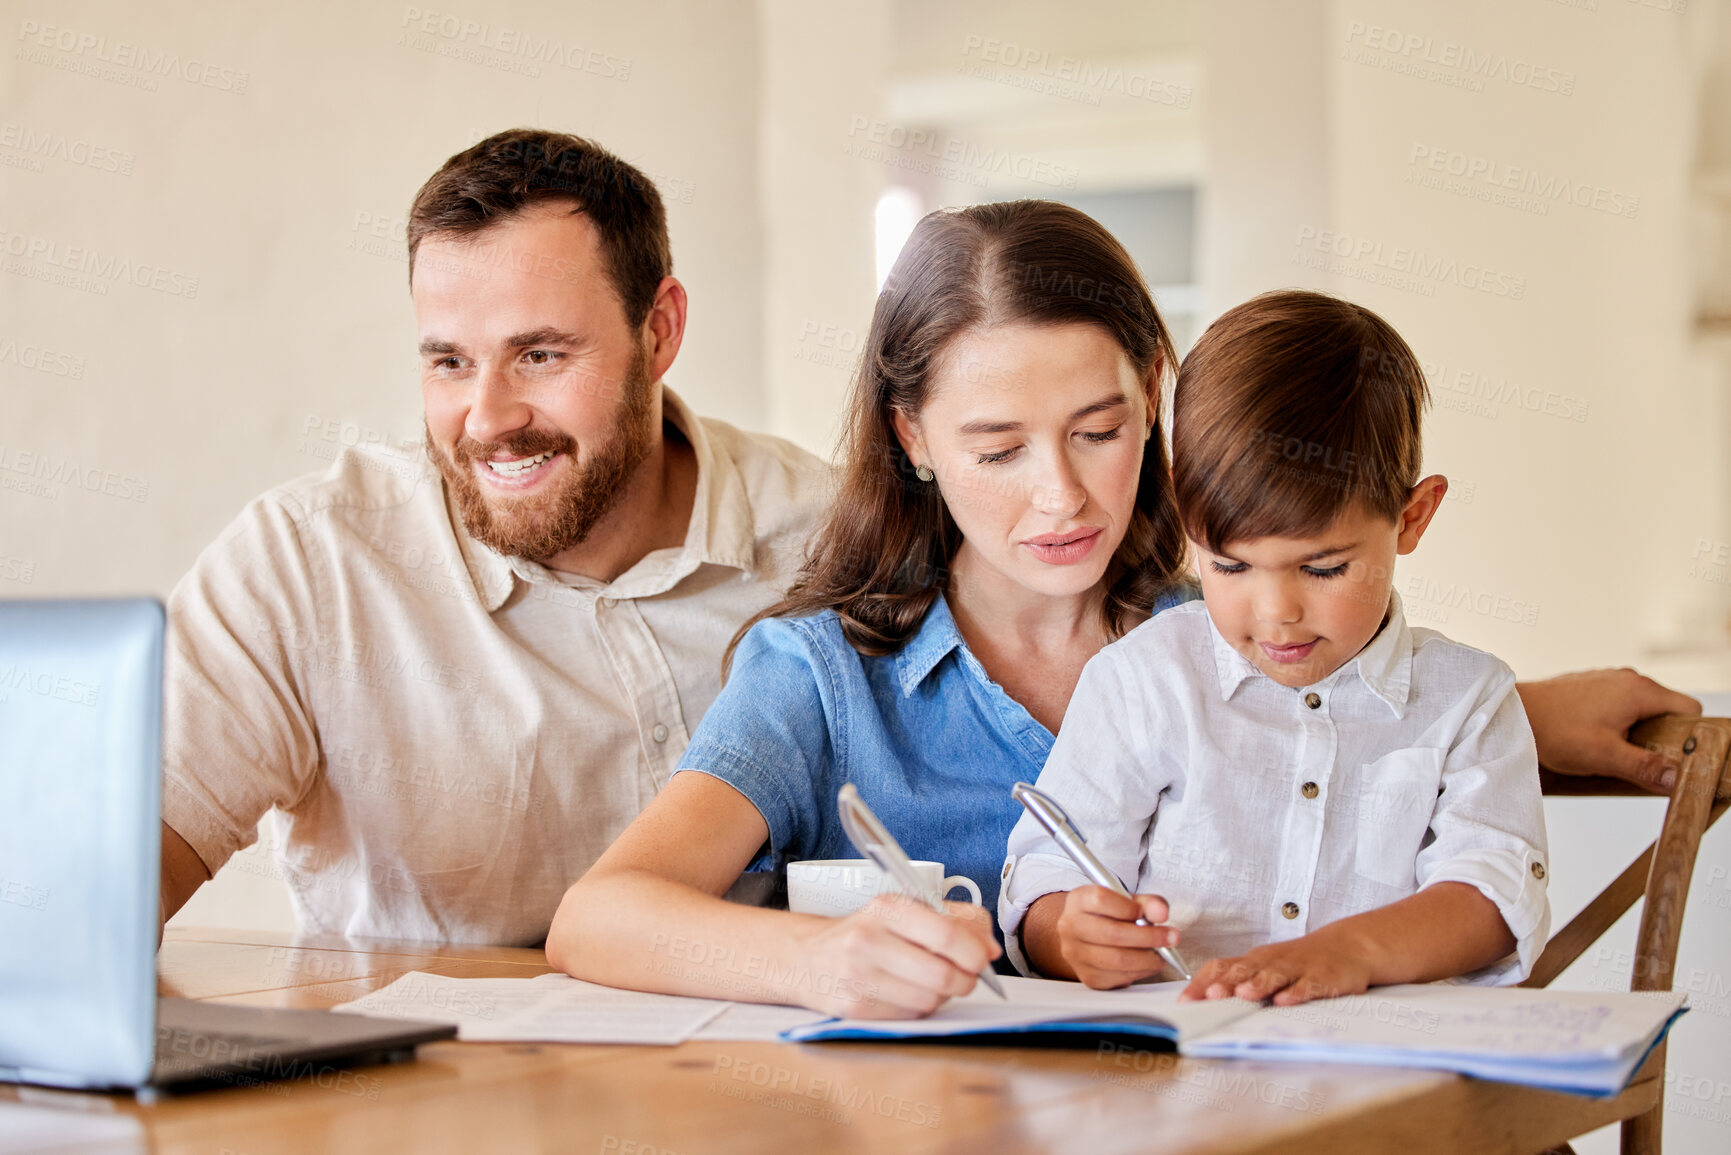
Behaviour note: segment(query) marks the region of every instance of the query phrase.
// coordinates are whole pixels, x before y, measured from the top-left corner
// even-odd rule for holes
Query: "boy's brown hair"
[[[1289,289],[1263,294],[1225,313],[1209,327],[1184,360],[1175,387],[1173,424],[1174,494],[1187,535],[1218,554],[1231,543],[1272,536],[1305,537],[1320,533],[1355,501],[1369,512],[1397,520],[1421,474],[1421,414],[1429,402],[1428,386],[1416,356],[1390,325],[1368,309],[1325,294]]]

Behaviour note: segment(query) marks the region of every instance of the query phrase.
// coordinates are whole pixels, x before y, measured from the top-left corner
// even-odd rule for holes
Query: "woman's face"
[[[982,580],[1003,579],[1031,591],[1053,596],[1081,595],[1099,584],[1128,527],[1133,512],[1145,440],[1155,413],[1149,390],[1113,337],[1099,326],[1073,323],[1053,326],[1011,324],[962,333],[949,344],[932,373],[927,402],[917,415],[893,414],[897,433],[914,464],[927,466],[965,540],[956,567]]]

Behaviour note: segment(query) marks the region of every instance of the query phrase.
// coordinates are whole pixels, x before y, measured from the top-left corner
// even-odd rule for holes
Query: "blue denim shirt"
[[[834,610],[803,618],[768,619],[751,628],[736,652],[729,680],[699,725],[679,766],[721,778],[751,800],[768,824],[770,856],[753,865],[757,870],[796,860],[860,857],[841,826],[836,804],[838,788],[850,781],[911,858],[941,862],[947,873],[967,875],[979,885],[987,912],[996,908],[1007,839],[1022,810],[1009,796],[1014,782],[1036,780],[1054,741],[1053,735],[989,677],[962,638],[945,599],[940,595],[913,637],[897,652],[880,658],[861,654],[846,641]],[[1186,599],[1186,590],[1156,605],[1157,611]]]

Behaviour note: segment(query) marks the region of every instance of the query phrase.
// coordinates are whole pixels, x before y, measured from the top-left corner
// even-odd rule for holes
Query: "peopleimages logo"
[[[539,64],[555,64],[571,70],[619,81],[629,81],[633,60],[547,36],[450,13],[405,6],[401,26],[406,37],[400,41],[415,48],[498,68],[508,63],[523,66],[529,76],[539,77]],[[497,57],[486,57],[482,52],[495,53]]]
[[[1420,362],[1432,390],[1434,399],[1439,406],[1494,420],[1500,407],[1515,408],[1575,422],[1586,422],[1590,411],[1590,401],[1570,395],[1520,384],[1504,375],[1496,376],[1471,368],[1463,367],[1452,369],[1440,362]]]
[[[1415,143],[1409,152],[1409,182],[1546,215],[1551,203],[1563,203],[1617,217],[1634,218],[1638,213],[1640,197],[1592,183],[1579,181],[1525,166],[1511,165],[1496,159],[1439,146]],[[1457,183],[1446,182],[1444,178],[1456,178]]]
[[[1306,225],[1301,226],[1295,242],[1304,258],[1306,248],[1319,256],[1306,264],[1339,274],[1404,288],[1416,288],[1431,296],[1438,282],[1517,301],[1524,298],[1526,279],[1470,262],[1427,253],[1421,249],[1399,245],[1386,245],[1381,241]]]
[[[136,261],[113,253],[105,253],[91,246],[65,245],[53,238],[12,231],[0,226],[0,255],[38,263],[68,273],[70,286],[105,295],[108,282],[123,283],[191,300],[197,297],[200,278],[160,265]],[[32,266],[7,263],[5,271],[47,280],[47,270],[32,270]]]
[[[98,703],[99,689],[97,685],[70,677],[13,663],[0,668],[0,691],[20,690],[56,700],[94,708]]]
[[[107,36],[24,18],[20,23],[17,39],[27,48],[50,49],[78,58],[124,69],[131,69],[156,77],[179,79],[190,84],[238,94],[246,93],[250,77],[247,72],[212,64],[169,50],[157,49],[123,40],[110,41]]]
[[[1575,90],[1576,74],[1501,53],[1355,20],[1348,23],[1346,58],[1355,62],[1482,92],[1485,81],[1499,81],[1568,97]]]
[[[93,466],[86,466],[72,458],[44,452],[25,451],[0,443],[0,488],[53,499],[59,496],[59,487],[78,489],[127,501],[142,503],[148,499],[149,481]]]
[[[75,166],[126,176],[132,175],[136,159],[134,153],[58,132],[37,129],[7,121],[0,124],[0,149],[10,150],[35,162],[34,168],[39,172],[42,159],[56,160]]]
[[[1005,176],[1055,187],[1075,189],[1079,174],[1076,168],[1026,154],[976,143],[928,128],[855,115],[850,120],[844,155],[877,161],[900,168],[929,173],[983,187],[987,175]]]
[[[0,365],[9,363],[47,375],[81,380],[85,375],[86,362],[84,358],[64,351],[58,351],[28,342],[22,343],[11,337],[0,335]]]
[[[1065,55],[1054,56],[1046,50],[1023,47],[1011,42],[970,34],[965,38],[962,55],[974,66],[962,65],[963,73],[1096,106],[1102,103],[1102,93],[1184,109],[1190,108],[1195,92],[1189,86],[1163,80],[1140,71]]]

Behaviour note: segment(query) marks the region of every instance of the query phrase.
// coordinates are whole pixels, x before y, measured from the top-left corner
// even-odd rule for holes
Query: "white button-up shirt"
[[[1214,627],[1201,601],[1164,612],[1102,651],[1086,666],[1038,785],[1061,802],[1100,860],[1137,891],[1166,897],[1187,963],[1237,956],[1256,946],[1294,939],[1336,920],[1384,906],[1444,880],[1470,884],[1495,903],[1518,942],[1517,954],[1474,976],[1475,981],[1513,983],[1526,974],[1545,944],[1549,923],[1545,832],[1534,742],[1509,668],[1493,656],[1407,624],[1395,594],[1388,622],[1360,653],[1320,682],[1298,690],[1279,685],[1232,648]],[[1025,815],[1011,834],[998,913],[1009,941],[1029,906],[1040,896],[1089,882],[1031,818]]]

